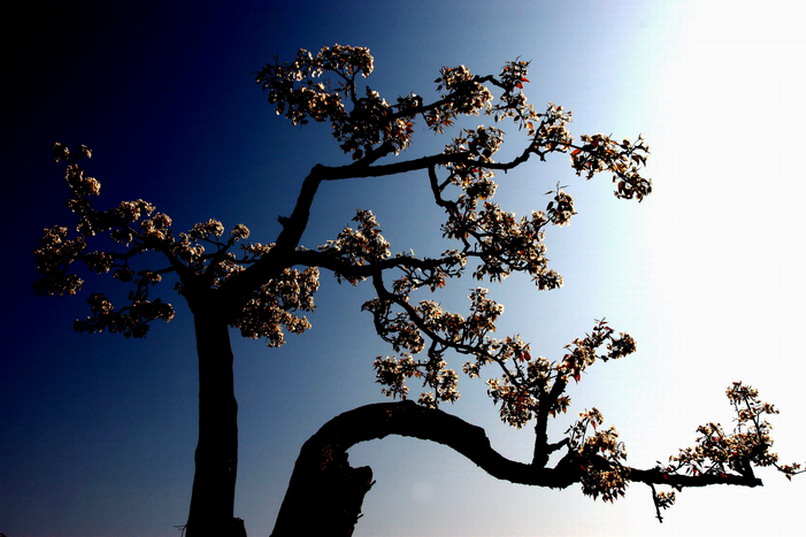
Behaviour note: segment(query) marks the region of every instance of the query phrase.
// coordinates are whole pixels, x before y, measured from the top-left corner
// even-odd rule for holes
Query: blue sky
[[[72,2],[8,15],[5,25],[23,30],[2,48],[13,75],[3,151],[8,196],[2,222],[6,228],[3,342],[0,376],[0,531],[11,537],[174,536],[187,515],[196,431],[196,378],[190,318],[180,301],[176,320],[154,328],[146,340],[74,334],[71,321],[84,313],[82,298],[35,298],[32,250],[43,227],[68,221],[60,169],[48,159],[52,142],[85,143],[95,149],[89,170],[103,182],[102,202],[144,198],[173,217],[178,230],[210,217],[251,227],[254,240],[271,241],[311,165],[344,161],[324,126],[294,128],[275,116],[254,82],[254,73],[266,62],[334,43],[368,46],[377,64],[369,83],[390,98],[413,91],[427,96],[440,66],[464,64],[477,73],[495,72],[515,56],[532,61],[528,97],[536,106],[550,100],[574,111],[573,133],[645,134],[654,153],[649,165],[656,192],[641,205],[614,199],[606,176],[589,183],[576,178],[563,158],[501,177],[498,202],[519,214],[545,206],[544,192],[560,181],[570,187],[580,213],[569,228],[551,230],[549,257],[567,282],[559,292],[539,293],[523,279],[513,278],[490,292],[507,307],[499,333],[521,333],[537,353],[559,359],[564,345],[602,317],[637,338],[639,353],[624,360],[596,366],[574,390],[572,414],[555,426],[560,434],[576,413],[595,404],[621,433],[634,466],[649,467],[692,442],[698,423],[732,419],[723,388],[739,378],[755,386],[783,411],[774,421],[778,452],[786,460],[806,460],[803,344],[806,259],[801,129],[806,115],[805,9],[793,1],[621,1],[571,2]],[[369,494],[355,536],[419,536],[800,535],[800,512],[806,496],[805,482],[763,472],[764,489],[684,491],[662,526],[655,522],[649,491],[635,485],[616,505],[594,503],[575,488],[559,492],[497,482],[443,447],[405,439],[387,439],[355,447],[351,462],[372,465],[378,482]],[[252,536],[269,533],[299,447],[319,426],[339,412],[382,399],[371,365],[374,356],[390,353],[359,308],[371,289],[340,287],[325,274],[311,331],[275,351],[256,341],[235,340],[241,450],[236,510]],[[395,251],[439,252],[438,211],[430,206],[424,178],[410,177],[325,185],[304,243],[313,247],[336,235],[359,207],[373,209]],[[487,429],[495,447],[513,458],[528,458],[532,435],[501,424],[481,382],[462,380],[462,399],[450,410]],[[461,281],[439,299],[461,309],[471,281]],[[410,151],[425,152],[443,143],[424,131]]]

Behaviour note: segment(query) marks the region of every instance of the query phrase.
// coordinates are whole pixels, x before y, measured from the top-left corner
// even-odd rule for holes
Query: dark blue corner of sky
[[[10,231],[4,251],[4,271],[12,284],[2,288],[5,315],[3,329],[11,346],[2,362],[13,371],[30,365],[15,363],[26,353],[16,353],[16,346],[54,337],[54,327],[67,327],[80,310],[82,301],[35,298],[30,287],[36,275],[31,253],[44,227],[58,224],[69,225],[61,167],[51,161],[50,148],[55,141],[89,145],[95,153],[87,172],[102,181],[101,207],[126,199],[144,198],[170,214],[180,227],[214,216],[233,226],[246,207],[258,205],[253,192],[244,191],[252,172],[260,168],[261,180],[278,177],[282,171],[266,175],[267,165],[286,149],[268,141],[269,132],[279,125],[254,81],[254,74],[275,55],[287,56],[302,44],[297,36],[312,19],[276,2],[144,2],[69,1],[21,3],[4,9],[2,50],[6,96],[3,102],[3,176],[8,200],[0,218]],[[16,385],[4,385],[13,375],[0,376],[0,397],[14,401]],[[275,188],[279,207],[293,195],[293,189]],[[271,226],[279,212],[264,220]],[[276,211],[264,198],[267,211]]]
[[[251,73],[241,65],[221,66],[227,45],[238,47],[238,11],[217,9],[210,3],[69,1],[20,3],[4,8],[2,50],[6,95],[3,101],[3,175],[7,201],[1,217],[8,232],[3,265],[9,284],[3,287],[3,335],[6,351],[1,358],[4,374],[0,376],[1,420],[11,414],[5,411],[26,402],[32,371],[58,370],[60,357],[38,354],[38,348],[63,338],[80,309],[82,300],[56,300],[34,297],[31,286],[36,276],[32,254],[43,227],[71,222],[64,206],[65,194],[61,168],[50,159],[50,146],[57,140],[73,145],[85,143],[103,157],[90,162],[90,172],[103,180],[103,205],[124,199],[149,198],[157,204],[186,191],[188,207],[206,193],[192,189],[186,175],[180,176],[180,160],[191,161],[205,150],[201,133],[192,131],[194,119],[208,113],[209,103],[225,85],[237,82],[255,103],[261,95],[250,83]],[[230,149],[223,144],[219,149],[225,154]]]

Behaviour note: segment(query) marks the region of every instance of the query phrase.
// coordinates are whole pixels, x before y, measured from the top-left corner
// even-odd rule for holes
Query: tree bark
[[[186,529],[186,537],[246,537],[243,521],[234,517],[235,490],[238,455],[237,404],[234,393],[233,358],[230,342],[228,325],[216,307],[193,308],[199,372],[199,436],[195,456],[195,470],[189,514]]]

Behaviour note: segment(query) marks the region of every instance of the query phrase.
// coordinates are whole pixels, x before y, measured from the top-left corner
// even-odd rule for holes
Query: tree
[[[350,535],[371,482],[371,470],[350,468],[345,451],[355,443],[397,433],[447,444],[498,478],[540,486],[563,487],[580,482],[586,495],[611,501],[623,495],[629,480],[650,485],[658,514],[675,500],[673,492],[655,490],[657,484],[681,488],[714,484],[760,485],[752,466],[775,466],[789,477],[801,471],[799,466],[778,464],[765,415],[777,412],[751,388],[736,382],[727,391],[739,418],[732,434],[713,423],[701,427],[697,444],[650,470],[627,467],[624,445],[596,408],[585,411],[559,442],[548,439],[548,420],[570,408],[566,387],[595,362],[621,358],[635,351],[635,340],[598,320],[589,334],[571,341],[559,362],[532,356],[530,345],[518,336],[493,338],[502,307],[481,287],[472,291],[467,315],[446,311],[435,299],[414,300],[414,295],[435,294],[450,281],[467,274],[495,283],[518,271],[531,277],[539,291],[560,287],[563,278],[549,266],[544,239],[549,227],[566,225],[576,213],[573,198],[558,184],[546,209],[518,218],[491,201],[496,191],[495,173],[509,172],[533,157],[542,161],[553,153],[568,154],[575,174],[589,179],[600,173],[612,173],[617,198],[641,200],[651,193],[651,182],[642,175],[649,150],[643,139],[617,141],[603,134],[582,135],[577,143],[568,130],[571,114],[551,103],[540,112],[525,100],[528,61],[509,61],[497,75],[475,76],[465,66],[441,68],[433,101],[412,93],[391,104],[359,80],[372,74],[374,60],[367,48],[334,45],[313,54],[302,49],[292,62],[267,64],[256,78],[277,110],[294,124],[329,123],[340,147],[353,161],[340,166],[314,165],[303,182],[291,215],[279,217],[282,230],[272,243],[249,242],[250,230],[241,223],[227,230],[214,218],[175,234],[170,217],[143,200],[126,201],[104,210],[95,207],[101,183],[86,174],[83,163],[92,153],[85,145],[72,149],[58,142],[54,147],[54,159],[65,164],[69,209],[79,220],[73,230],[63,226],[48,227],[35,254],[41,277],[34,286],[39,294],[77,294],[87,273],[108,274],[130,288],[122,303],[98,292],[89,295],[90,314],[74,324],[78,331],[120,333],[127,337],[143,337],[154,320],[171,321],[175,310],[156,293],[170,279],[193,313],[199,370],[199,432],[187,535],[244,535],[243,523],[233,513],[238,450],[237,422],[229,328],[238,328],[244,337],[264,339],[271,348],[283,345],[285,332],[300,333],[311,327],[304,313],[313,310],[320,269],[332,272],[339,281],[355,285],[368,280],[376,295],[362,307],[372,315],[376,332],[398,354],[375,359],[374,365],[384,394],[404,401],[362,407],[336,417],[303,446],[273,535],[315,531]],[[425,173],[435,203],[446,215],[440,232],[456,246],[430,258],[393,252],[371,211],[358,210],[353,225],[314,250],[300,244],[318,187],[324,181],[391,176],[411,172]],[[465,357],[463,372],[471,378],[497,370],[485,383],[504,423],[520,428],[534,426],[535,446],[531,463],[510,462],[491,449],[482,430],[442,411],[439,405],[458,399],[458,374],[447,364],[451,354]],[[443,151],[408,159],[401,157],[419,127],[450,137]],[[523,144],[511,160],[495,161],[506,137],[499,124],[516,128],[515,144]],[[407,400],[409,381],[425,386],[416,403]],[[466,128],[465,117],[484,115],[492,124]],[[562,455],[553,467],[548,465],[554,453]],[[310,517],[312,503],[320,512]]]

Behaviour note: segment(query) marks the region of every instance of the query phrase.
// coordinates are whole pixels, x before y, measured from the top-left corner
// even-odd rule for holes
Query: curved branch
[[[241,302],[251,291],[277,275],[284,269],[293,266],[291,260],[308,224],[312,205],[320,184],[324,181],[386,176],[424,169],[428,167],[466,158],[464,152],[454,154],[439,154],[391,164],[374,166],[367,165],[366,160],[343,166],[333,167],[318,164],[314,166],[303,181],[295,206],[290,216],[279,219],[283,227],[275,242],[276,246],[267,254],[243,271],[229,279],[220,289],[221,293],[226,296],[234,312],[238,310]],[[372,158],[379,158],[383,155],[377,155]]]
[[[343,413],[329,421],[303,445],[300,457],[320,457],[325,453],[345,452],[356,444],[393,435],[412,437],[443,444],[464,456],[493,477],[519,484],[557,488],[564,488],[578,481],[581,474],[580,469],[574,463],[575,456],[573,452],[566,454],[556,466],[552,468],[510,460],[493,449],[484,429],[438,409],[427,408],[409,400],[404,401],[369,404]],[[669,474],[658,468],[646,470],[629,468],[629,480],[636,482],[671,485],[677,487],[695,487],[719,484],[737,485],[755,487],[763,484],[758,478],[733,474],[709,474],[694,476]]]
[[[369,404],[346,412],[330,420],[304,444],[299,459],[309,458],[309,462],[327,455],[346,451],[356,444],[393,435],[406,436],[439,443],[447,446],[461,454],[494,477],[516,483],[561,488],[567,487],[576,481],[577,473],[562,464],[555,468],[542,468],[508,459],[493,449],[484,429],[438,409],[430,409],[409,400],[396,402]]]
[[[411,437],[443,444],[464,456],[493,477],[519,484],[556,488],[565,488],[581,480],[584,474],[584,467],[577,451],[570,451],[552,468],[510,460],[493,449],[484,429],[440,410],[427,408],[410,401],[366,405],[346,412],[329,421],[303,445],[295,465],[272,535],[278,537],[324,531],[330,535],[352,535],[352,529],[359,517],[364,497],[373,484],[371,469],[367,467],[353,468],[348,463],[347,450],[359,443],[395,435]],[[763,484],[759,479],[735,474],[687,476],[666,474],[660,469],[642,470],[629,468],[627,476],[629,480],[649,484],[666,484],[676,488],[728,484],[755,487]],[[588,464],[610,464],[603,459],[593,459]]]
[[[331,181],[396,175],[419,170],[429,170],[429,178],[434,181],[434,167],[454,162],[477,162],[469,159],[470,152],[441,153],[388,164],[372,165],[375,161],[389,153],[388,144],[383,144],[363,159],[348,165],[338,166],[315,165],[304,179],[294,208],[290,216],[279,218],[283,228],[275,241],[276,247],[270,252],[241,273],[231,278],[221,289],[222,293],[228,297],[235,308],[251,289],[258,287],[289,266],[288,259],[299,245],[303,234],[308,224],[312,205],[320,184],[324,181]],[[511,161],[504,163],[478,162],[480,166],[506,171],[524,162],[534,150],[528,145],[524,152]],[[437,205],[446,206],[437,199]]]
[[[403,310],[416,327],[428,336],[432,340],[447,348],[452,349],[459,353],[471,355],[481,350],[468,344],[458,343],[447,339],[441,336],[434,330],[427,326],[423,318],[417,312],[414,306],[411,305],[406,298],[392,292],[385,287],[383,280],[383,276],[381,271],[377,271],[373,274],[372,281],[373,285],[377,293],[378,298],[397,305]],[[505,368],[505,374],[511,375]]]

